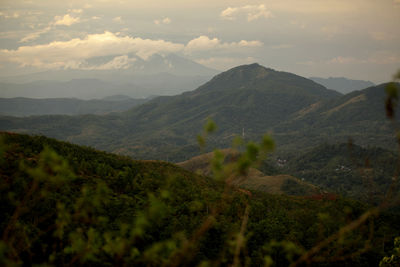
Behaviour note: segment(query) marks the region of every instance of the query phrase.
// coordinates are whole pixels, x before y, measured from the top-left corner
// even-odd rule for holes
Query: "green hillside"
[[[342,142],[347,142],[350,137],[357,144],[363,146],[378,146],[390,149],[395,148],[394,128],[385,115],[385,88],[387,83],[372,87],[351,93],[324,103],[316,103],[292,115],[291,118],[274,127],[273,132],[277,142],[283,146],[282,149],[291,150],[291,149],[312,147],[325,142],[335,143]]]
[[[213,118],[219,129],[209,143],[222,147],[230,145],[233,136],[240,134],[244,131],[247,139],[257,139],[274,126],[289,119],[295,113],[316,102],[339,98],[340,94],[305,78],[290,73],[275,71],[256,64],[237,67],[217,75],[210,81],[194,91],[175,96],[157,98],[120,115],[63,117],[59,116],[34,117],[23,119],[17,119],[9,117],[0,117],[0,129],[2,130],[40,134],[109,151],[133,156],[139,158],[181,161],[189,158],[199,153],[195,143],[196,137],[208,117]]]
[[[128,110],[135,106],[145,103],[149,99],[135,99],[125,96],[110,96],[112,97],[101,99],[84,100],[73,98],[53,98],[39,99],[19,97],[17,98],[0,98],[0,114],[4,115],[15,116],[49,115],[54,115],[61,114],[68,115],[91,114],[104,114],[112,112],[120,112]]]
[[[280,172],[292,174],[305,180],[326,190],[350,197],[376,204],[382,202],[388,191],[391,186],[396,185],[392,189],[392,194],[396,195],[400,195],[400,188],[395,184],[393,184],[393,178],[398,170],[398,155],[391,151],[375,147],[363,148],[353,144],[345,144],[324,144],[300,153],[293,154],[284,159],[286,164],[280,168]]]
[[[260,266],[267,262],[274,263],[278,266],[285,266],[297,260],[304,263],[302,256],[307,255],[306,261],[314,266],[356,266],[377,265],[382,257],[391,253],[393,237],[400,234],[397,215],[373,209],[367,212],[368,207],[360,203],[340,198],[334,200],[281,196],[244,192],[212,179],[193,174],[169,163],[154,161],[138,161],[43,137],[1,133],[0,180],[1,215],[0,224],[0,262],[2,266],[39,264],[49,266],[79,265],[100,266],[128,265],[143,266],[216,266],[237,265]],[[305,254],[312,248],[335,233],[344,225],[349,225],[312,253]]]
[[[309,196],[321,194],[321,190],[317,187],[307,182],[305,182],[291,175],[279,174],[267,175],[258,169],[254,168],[250,168],[248,172],[244,175],[236,175],[231,181],[232,184],[241,188],[272,194],[281,194],[294,195]],[[209,153],[200,155],[183,162],[177,163],[177,165],[187,170],[207,176],[212,176],[212,167],[210,163],[215,155],[213,151]],[[225,149],[221,151],[224,155],[226,164],[238,158],[239,153],[237,150],[229,149]]]

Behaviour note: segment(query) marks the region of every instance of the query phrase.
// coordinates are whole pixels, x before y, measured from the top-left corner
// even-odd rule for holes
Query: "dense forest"
[[[394,253],[394,238],[400,234],[398,226],[400,215],[385,207],[376,208],[360,202],[340,197],[306,197],[268,194],[240,189],[229,184],[224,171],[223,159],[216,158],[212,161],[214,176],[207,177],[192,173],[169,163],[157,161],[139,161],[39,136],[1,133],[0,189],[2,218],[0,223],[1,241],[0,260],[2,265],[29,265],[33,264],[106,266],[111,265],[170,266],[215,266],[219,265],[270,266],[301,266],[309,264],[313,266],[377,266],[385,256]],[[246,172],[252,161],[272,146],[267,138],[259,145],[249,144],[236,164],[238,172]]]

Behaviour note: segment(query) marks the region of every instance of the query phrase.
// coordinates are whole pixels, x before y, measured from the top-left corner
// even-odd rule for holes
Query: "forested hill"
[[[0,117],[0,129],[21,132],[38,133],[53,137],[110,151],[131,155],[139,158],[184,160],[199,153],[195,139],[198,133],[202,131],[202,127],[208,117],[213,118],[219,127],[214,139],[210,141],[219,146],[225,146],[231,143],[233,136],[239,134],[244,130],[248,138],[256,139],[261,136],[275,125],[287,120],[295,113],[316,102],[339,98],[340,94],[315,83],[307,79],[290,73],[275,71],[256,64],[251,64],[237,67],[215,76],[212,80],[195,90],[175,96],[165,97],[160,97],[120,115],[64,117],[53,116],[18,119],[7,117]]]
[[[385,89],[388,84],[382,84],[380,85],[371,87],[345,95],[340,98],[323,103],[322,102],[316,103],[298,112],[293,114],[291,118],[274,127],[274,135],[278,141],[286,146],[289,150],[295,147],[311,147],[324,142],[329,142],[333,143],[342,142],[347,142],[349,138],[358,144],[364,146],[378,146],[393,149],[395,144],[395,129],[386,117],[385,104],[385,100],[386,96]],[[396,118],[399,118],[400,113],[397,109],[397,114]]]
[[[231,146],[232,139],[238,135],[245,135],[246,140],[257,140],[267,132],[271,132],[280,150],[287,151],[312,147],[324,142],[347,142],[348,138],[353,138],[354,142],[363,146],[371,145],[392,148],[394,143],[393,129],[385,117],[385,84],[353,92],[347,95],[341,95],[305,78],[290,73],[275,71],[256,64],[237,67],[215,76],[212,80],[195,90],[175,96],[159,97],[123,113],[103,116],[88,115],[76,116],[37,116],[28,118],[0,117],[0,130],[27,133],[41,134],[51,137],[108,151],[132,156],[139,159],[159,159],[178,162],[188,159],[200,153],[196,140],[197,135],[202,132],[203,126],[209,117],[216,122],[218,129],[208,140],[210,147],[226,148]]]
[[[19,97],[15,98],[0,98],[0,114],[3,115],[24,117],[22,116],[43,115],[68,115],[91,114],[104,114],[112,112],[120,112],[128,110],[149,100],[150,99],[134,99],[127,96],[119,95],[101,99],[84,100],[73,98],[46,98],[40,99]]]
[[[342,228],[342,234],[330,240],[327,245],[306,257],[306,261],[314,266],[336,266],[345,264],[353,266],[377,265],[383,256],[390,254],[394,237],[400,234],[398,227],[399,215],[382,212],[367,211],[368,207],[358,202],[342,199],[309,199],[302,197],[277,196],[237,190],[225,183],[191,173],[169,163],[153,161],[138,161],[43,137],[0,133],[0,187],[1,213],[0,221],[1,245],[0,264],[4,266],[37,264],[56,266],[75,265],[108,266],[112,265],[163,266],[181,265],[190,266],[209,264],[213,266],[226,266],[238,261],[240,265],[261,266],[266,260],[279,266],[286,266],[297,260],[304,262],[303,255]],[[356,228],[350,232],[343,227],[353,221]]]
[[[278,171],[293,175],[320,187],[325,190],[367,202],[376,204],[382,202],[386,196],[388,191],[391,190],[393,195],[400,195],[400,188],[393,185],[393,176],[396,175],[398,155],[392,151],[386,150],[381,148],[373,147],[364,148],[351,143],[331,144],[325,143],[314,148],[292,154],[284,158],[284,163]]]

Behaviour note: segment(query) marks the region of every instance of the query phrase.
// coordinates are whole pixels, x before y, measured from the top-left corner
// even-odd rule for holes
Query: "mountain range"
[[[100,149],[128,155],[138,158],[183,161],[199,153],[196,137],[202,130],[203,125],[209,117],[217,123],[219,129],[208,140],[210,146],[229,147],[235,135],[243,135],[246,140],[256,140],[268,131],[277,142],[280,151],[290,151],[314,146],[326,141],[337,142],[346,142],[351,136],[355,143],[363,145],[375,145],[391,148],[394,141],[389,123],[384,118],[384,85],[376,86],[344,95],[298,75],[266,68],[257,64],[238,66],[218,75],[195,90],[178,95],[158,97],[144,104],[121,113],[101,116],[92,115],[78,116],[43,116],[27,118],[0,117],[0,130],[42,134],[80,144],[89,145]]]
[[[117,265],[140,266],[160,266],[237,265],[262,266],[270,263],[279,266],[310,264],[314,266],[376,266],[388,259],[392,259],[399,234],[399,189],[395,183],[399,168],[398,153],[393,152],[395,142],[393,126],[398,121],[388,121],[385,116],[385,84],[370,87],[344,95],[304,77],[253,64],[240,66],[219,74],[196,89],[173,96],[161,96],[138,103],[128,96],[118,95],[90,101],[71,99],[5,99],[24,106],[19,111],[31,114],[40,110],[101,113],[107,114],[11,116],[0,116],[0,132],[0,148],[0,184],[1,216],[0,264],[5,265],[73,265],[104,266]],[[134,102],[135,106],[125,111],[107,113],[107,108],[118,109]],[[233,149],[223,149],[208,153],[214,148],[231,147],[233,142]],[[131,156],[130,157],[99,151],[94,148]],[[262,136],[261,146],[255,142]],[[163,159],[177,164],[153,159]]]
[[[193,90],[210,79],[214,75],[219,72],[174,54],[164,55],[155,54],[145,60],[133,55],[127,55],[129,64],[124,67],[119,69],[97,67],[108,63],[111,58],[105,57],[100,57],[91,59],[86,68],[77,70],[73,69],[63,69],[36,73],[11,77],[0,77],[0,97],[8,97],[58,98],[73,97],[84,99],[102,98],[112,95],[121,94],[136,98],[140,98],[158,95],[173,95],[181,93],[188,90]]]
[[[0,98],[0,115],[17,116],[48,115],[52,114],[56,115],[61,114],[68,115],[91,114],[104,114],[112,112],[119,112],[128,110],[149,100],[149,98],[145,99],[135,99],[122,95],[114,95],[116,96],[111,96],[101,99],[83,100],[74,98],[55,98],[43,99],[21,98],[23,97],[15,98]]]
[[[327,88],[335,90],[341,93],[345,94],[349,93],[353,91],[360,90],[364,89],[368,87],[374,86],[375,84],[369,81],[357,80],[348,79],[343,77],[332,77],[326,78],[314,77],[310,77],[310,79],[326,87]]]

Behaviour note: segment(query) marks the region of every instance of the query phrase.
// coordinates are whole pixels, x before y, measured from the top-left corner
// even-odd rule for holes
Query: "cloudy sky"
[[[217,0],[139,0],[74,0],[70,1],[48,0],[0,0],[0,76],[54,69],[111,69],[126,68],[135,63],[126,55],[133,54],[145,59],[154,54],[165,54],[174,53],[215,69],[224,70],[237,65],[257,62],[267,67],[292,72],[304,76],[343,76],[348,78],[370,80],[376,83],[388,81],[400,66],[400,0],[277,0],[271,1]],[[107,57],[110,61],[97,65],[88,65],[92,58]]]

